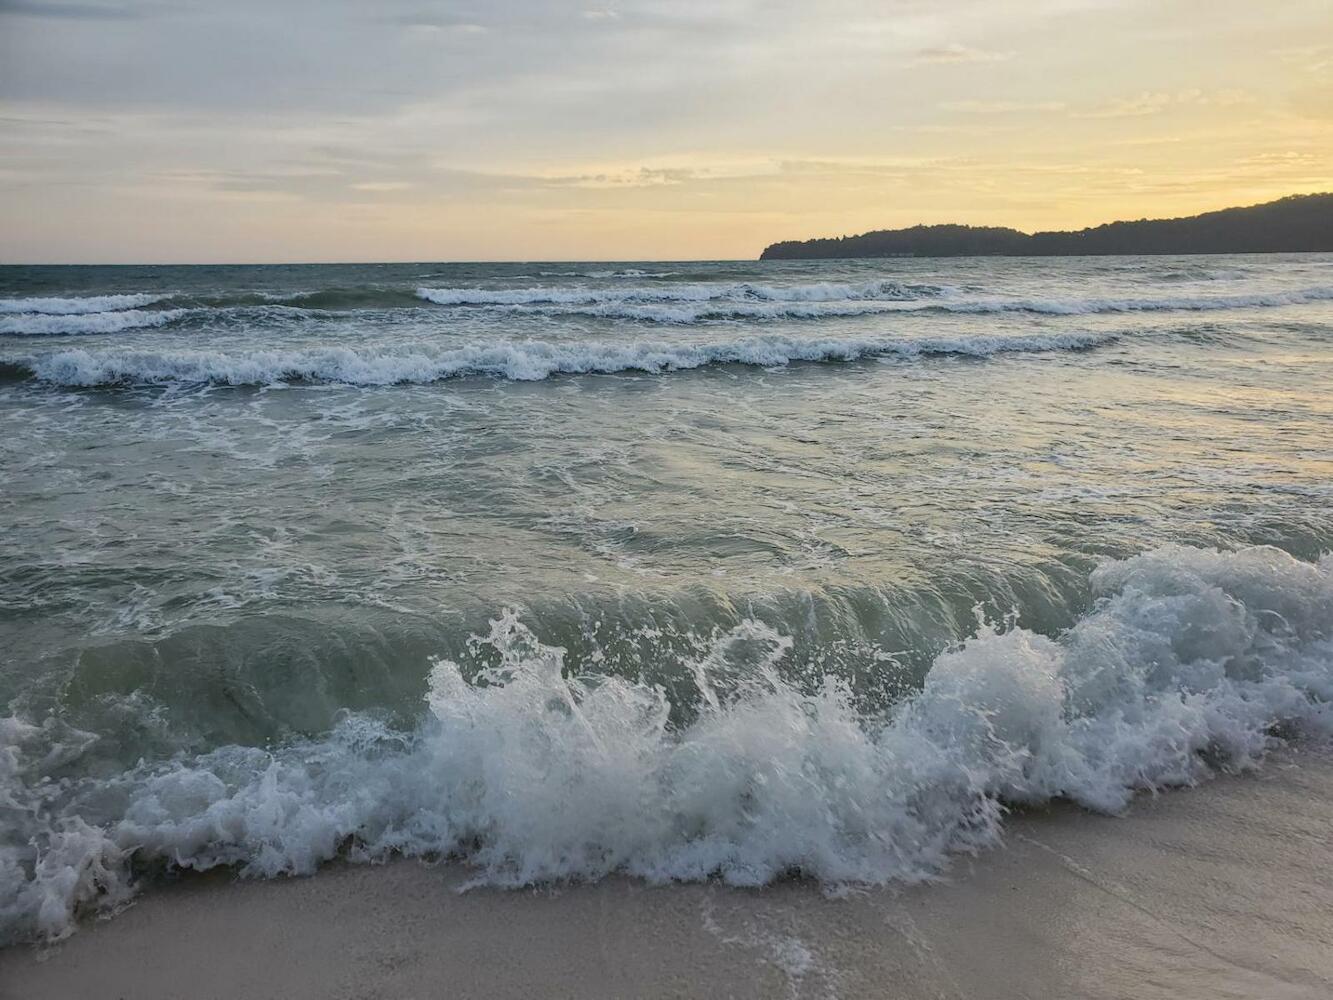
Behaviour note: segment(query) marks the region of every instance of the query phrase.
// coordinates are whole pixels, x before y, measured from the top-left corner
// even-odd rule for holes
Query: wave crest
[[[272,750],[236,746],[132,769],[117,777],[53,782],[43,776],[78,754],[92,737],[59,727],[0,721],[0,799],[14,818],[0,844],[0,919],[9,938],[63,936],[79,912],[115,906],[132,892],[131,861],[197,869],[234,864],[253,877],[306,873],[343,851],[354,861],[393,856],[458,856],[478,868],[480,881],[509,886],[622,872],[657,881],[721,878],[735,885],[760,885],[792,871],[833,884],[876,884],[932,876],[954,852],[990,845],[999,838],[1004,803],[1068,798],[1099,811],[1120,811],[1137,790],[1195,783],[1217,767],[1251,766],[1274,744],[1274,727],[1327,738],[1333,728],[1333,556],[1310,564],[1268,547],[1229,552],[1169,547],[1101,567],[1092,578],[1099,600],[1088,614],[1056,639],[1019,629],[989,630],[935,659],[920,691],[883,715],[863,716],[837,678],[798,690],[778,670],[792,640],[755,621],[725,633],[695,665],[692,721],[674,727],[665,690],[618,676],[571,677],[561,649],[543,644],[509,612],[479,642],[487,668],[438,659],[432,668],[426,715],[415,733],[395,732],[365,717],[351,717],[326,738]]]
[[[590,305],[623,303],[774,302],[820,302],[878,300],[904,301],[941,294],[945,290],[939,286],[878,280],[864,283],[811,283],[802,285],[780,286],[746,283],[707,283],[617,287],[558,286],[522,288],[418,288],[417,297],[441,305]]]
[[[877,281],[855,284],[819,283],[788,286],[744,284],[703,284],[613,288],[569,286],[504,289],[468,288],[418,288],[417,297],[438,305],[679,324],[726,320],[826,319],[891,313],[933,311],[962,314],[1023,313],[1060,316],[1172,311],[1191,312],[1280,307],[1333,300],[1333,288],[1325,286],[1266,293],[1162,297],[1040,299],[994,296],[972,297],[947,286]]]
[[[127,330],[157,327],[168,324],[185,316],[189,310],[172,309],[150,311],[132,310],[52,315],[35,314],[0,317],[0,334],[22,336],[82,335],[115,333]]]
[[[170,296],[158,294],[134,293],[81,297],[39,297],[0,299],[0,314],[11,313],[33,313],[49,315],[76,315],[107,312],[138,308],[162,301]]]
[[[692,344],[661,342],[574,342],[516,341],[443,348],[427,345],[383,351],[328,347],[285,351],[251,351],[228,354],[206,351],[90,351],[74,349],[23,359],[4,359],[8,365],[21,364],[38,380],[66,386],[93,386],[184,383],[259,385],[295,381],[335,382],[368,386],[428,382],[475,375],[534,382],[560,374],[609,374],[632,371],[664,373],[726,363],[770,367],[797,362],[844,362],[879,356],[963,355],[982,358],[1002,353],[1087,349],[1117,340],[1114,334],[1070,333],[1011,336],[968,335],[926,338],[799,338],[783,336],[757,336]]]

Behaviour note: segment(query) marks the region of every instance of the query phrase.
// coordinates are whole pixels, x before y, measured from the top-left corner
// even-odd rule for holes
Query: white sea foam
[[[953,312],[1027,312],[1056,315],[1074,315],[1166,311],[1206,311],[1281,307],[1333,300],[1333,285],[1266,293],[1135,298],[1104,297],[1059,299],[981,298],[941,303],[938,308]]]
[[[1064,316],[1118,313],[1252,309],[1297,305],[1333,300],[1333,287],[1321,286],[1255,293],[1128,297],[1044,298],[977,294],[950,286],[879,279],[861,282],[812,282],[784,285],[749,282],[720,282],[595,285],[577,283],[515,288],[417,288],[416,300],[450,308],[686,325],[725,321],[824,320],[905,312],[942,312],[967,314],[1018,313]],[[171,297],[151,294],[122,294],[76,298],[37,297],[0,300],[0,334],[17,335],[104,333],[164,325],[187,313],[185,309],[146,311],[142,307]],[[296,293],[246,293],[275,303],[272,310],[326,300],[339,302],[347,309],[402,306],[405,297],[400,292],[327,290]],[[627,278],[651,278],[652,273],[596,272]],[[218,301],[206,312],[220,313],[237,308]]]
[[[524,381],[542,380],[557,374],[614,373],[632,371],[659,373],[730,363],[770,367],[798,361],[852,361],[867,357],[951,354],[984,357],[1001,353],[1085,349],[1112,342],[1117,336],[1109,333],[1067,333],[1012,336],[962,335],[951,337],[885,338],[753,336],[699,343],[616,341],[510,341],[445,348],[424,344],[409,348],[357,350],[332,347],[282,351],[213,352],[196,350],[144,351],[71,349],[7,362],[24,366],[42,381],[73,386],[176,383],[263,384],[297,380],[327,381],[359,385],[422,383],[469,375],[484,375]]]
[[[1333,559],[1305,563],[1270,547],[1224,553],[1172,546],[1101,567],[1091,579],[1100,600],[1072,629],[1054,640],[1019,628],[983,633],[935,660],[920,692],[883,717],[864,718],[836,678],[804,693],[783,680],[779,668],[791,641],[752,621],[721,638],[696,667],[692,722],[676,728],[665,690],[622,678],[568,676],[561,650],[543,645],[510,613],[500,616],[487,639],[494,665],[480,673],[444,659],[433,664],[425,718],[410,736],[352,716],[325,739],[272,750],[236,747],[134,768],[118,776],[59,783],[44,778],[84,750],[91,738],[51,721],[41,728],[14,718],[0,723],[0,807],[8,817],[0,849],[0,921],[9,937],[58,937],[71,931],[76,913],[116,906],[132,892],[130,861],[187,868],[234,865],[254,877],[307,873],[342,851],[354,860],[454,854],[476,867],[480,881],[506,886],[623,872],[657,881],[719,877],[735,885],[760,885],[794,870],[834,885],[919,879],[939,871],[951,853],[992,845],[999,838],[1004,802],[1041,802],[1064,796],[1095,810],[1118,812],[1136,791],[1197,782],[1215,768],[1252,766],[1274,742],[1273,730],[1326,738],[1333,733]]]
[[[945,286],[875,281],[856,284],[820,283],[786,286],[747,284],[690,284],[618,288],[571,286],[507,289],[459,288],[418,288],[417,296],[438,305],[475,307],[554,315],[578,315],[661,323],[687,324],[723,320],[827,319],[904,312],[938,311],[969,314],[1014,313],[1065,315],[1175,311],[1207,311],[1280,307],[1333,300],[1333,287],[1326,286],[1249,294],[1136,297],[1045,298],[970,295]]]
[[[441,305],[594,305],[664,303],[827,302],[869,300],[907,300],[940,294],[937,286],[904,284],[894,281],[878,280],[864,283],[833,283],[823,282],[784,286],[744,283],[708,283],[613,287],[561,286],[522,288],[418,288],[417,297]]]
[[[161,301],[169,296],[157,294],[116,294],[100,296],[76,297],[40,297],[0,299],[0,313],[34,313],[52,315],[76,315],[138,308]]]
[[[696,302],[602,302],[571,306],[515,305],[504,307],[515,313],[535,313],[590,316],[600,318],[667,324],[691,325],[704,322],[737,321],[817,320],[869,316],[893,312],[910,311],[914,304],[906,300],[783,300],[779,301],[718,299]]]
[[[35,314],[0,317],[0,334],[26,336],[117,333],[126,330],[156,327],[165,325],[184,316],[189,310],[179,309],[146,311],[130,310],[57,315]]]
[[[538,273],[538,277],[576,277],[600,279],[612,278],[621,279],[650,278],[659,278],[670,277],[680,272],[674,271],[647,271],[637,268],[625,268],[613,270],[604,269],[588,271],[542,271]]]

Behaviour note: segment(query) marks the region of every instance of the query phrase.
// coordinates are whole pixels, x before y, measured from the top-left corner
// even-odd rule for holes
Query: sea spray
[[[234,866],[250,877],[305,874],[341,852],[355,861],[396,856],[455,856],[476,868],[478,882],[507,886],[626,873],[659,882],[717,877],[736,885],[760,885],[792,872],[833,885],[919,879],[939,872],[952,852],[977,850],[999,840],[1004,804],[1065,798],[1106,813],[1123,810],[1136,790],[1194,783],[1215,770],[1254,766],[1282,732],[1327,739],[1333,728],[1333,556],[1311,563],[1265,547],[1227,552],[1169,546],[1104,565],[1091,575],[1097,603],[1068,630],[1052,639],[1019,627],[989,628],[935,659],[921,690],[878,715],[863,714],[837,677],[798,690],[778,670],[791,640],[753,620],[725,633],[694,667],[689,720],[677,726],[664,689],[621,676],[573,674],[561,649],[544,644],[511,612],[503,613],[477,643],[482,663],[436,660],[431,671],[426,715],[414,733],[398,732],[367,716],[350,715],[325,738],[272,749],[235,746],[138,766],[111,778],[56,779],[54,775],[88,745],[89,735],[9,718],[0,728],[0,807],[6,820],[0,856],[0,914],[8,939],[57,938],[71,931],[78,914],[120,905],[146,869]]]

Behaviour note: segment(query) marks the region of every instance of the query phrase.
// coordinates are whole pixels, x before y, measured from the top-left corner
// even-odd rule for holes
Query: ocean
[[[456,858],[481,885],[521,886],[608,876],[758,886],[797,874],[836,889],[929,879],[959,853],[998,845],[1011,808],[1059,799],[1115,814],[1135,795],[1254,765],[1279,743],[1327,739],[1333,717],[1333,255],[663,263],[0,267],[0,941],[56,939],[179,870],[231,866],[247,877],[309,874],[329,859]]]

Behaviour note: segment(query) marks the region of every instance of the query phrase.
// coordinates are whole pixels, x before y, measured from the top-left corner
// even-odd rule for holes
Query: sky
[[[491,0],[0,0],[0,262],[175,262],[726,259],[755,257],[768,242],[953,221],[1032,229],[1075,228],[1120,218],[1172,216],[1333,188],[1333,0]]]

